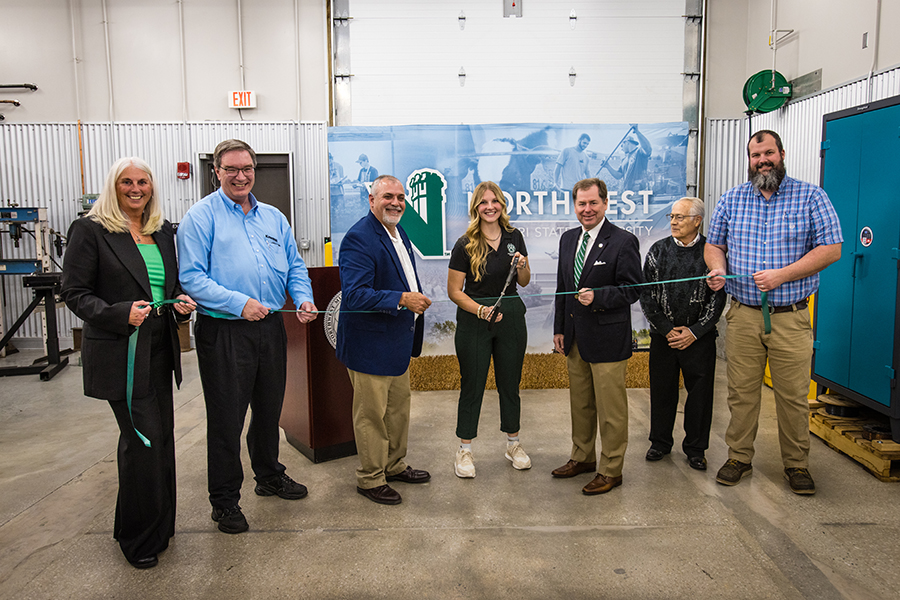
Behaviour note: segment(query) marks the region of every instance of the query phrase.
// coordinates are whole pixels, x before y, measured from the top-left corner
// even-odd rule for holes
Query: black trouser
[[[716,357],[715,331],[711,331],[683,350],[672,349],[663,335],[651,333],[649,366],[651,415],[650,438],[652,448],[669,453],[673,446],[673,432],[679,396],[679,371],[683,374],[687,397],[684,410],[684,423],[685,437],[681,448],[687,456],[703,456],[709,444],[709,437],[712,415]]]
[[[238,504],[243,477],[240,449],[241,437],[248,406],[253,410],[246,441],[256,481],[267,481],[284,473],[285,467],[278,461],[279,443],[279,423],[285,390],[286,372],[286,335],[281,314],[275,313],[260,321],[230,320],[198,315],[195,331],[199,367],[207,411],[208,443],[208,485],[210,501],[214,508],[229,508]]]
[[[117,421],[120,432],[117,455],[119,485],[115,515],[114,536],[127,560],[133,561],[157,554],[167,548],[169,539],[174,534],[176,491],[172,378],[173,364],[171,341],[166,318],[150,318],[141,326],[141,334],[151,334],[150,373],[150,389],[147,396],[132,399],[133,426],[126,400],[109,402]],[[147,448],[135,432],[135,427],[150,441],[151,447]]]
[[[521,407],[519,388],[527,342],[527,331],[525,321],[525,307],[519,297],[503,298],[501,306],[503,318],[489,330],[489,323],[462,309],[457,309],[457,325],[455,337],[455,346],[461,374],[461,387],[458,405],[458,414],[456,434],[460,439],[472,439],[476,437],[485,387],[492,357],[494,363],[495,379],[499,396],[501,421],[500,430],[506,433],[519,432]]]

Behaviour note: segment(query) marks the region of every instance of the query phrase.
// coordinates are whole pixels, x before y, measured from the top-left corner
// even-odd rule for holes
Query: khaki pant
[[[362,373],[347,369],[354,391],[352,410],[356,445],[361,464],[357,471],[357,486],[367,490],[386,484],[386,475],[395,475],[408,468],[404,460],[407,450],[411,392],[410,394],[409,370],[399,376],[381,376]]]
[[[595,462],[596,458],[596,439],[599,430],[601,442],[601,453],[597,472],[609,477],[621,476],[628,439],[628,405],[625,378],[627,360],[607,363],[587,363],[581,357],[574,341],[567,357],[567,365],[570,383],[570,399],[573,443],[571,459],[580,462]]]
[[[748,463],[752,461],[761,403],[761,390],[767,357],[772,378],[782,460],[785,468],[808,468],[809,438],[809,407],[807,397],[809,387],[813,337],[808,309],[771,315],[771,334],[765,334],[762,312],[734,301],[726,315],[728,326],[726,338],[728,389],[728,405],[732,416],[725,437],[729,450],[729,458]]]

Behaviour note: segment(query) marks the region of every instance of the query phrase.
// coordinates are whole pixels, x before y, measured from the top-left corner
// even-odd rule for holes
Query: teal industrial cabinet
[[[812,372],[814,381],[889,416],[894,440],[900,442],[900,399],[897,388],[898,350],[900,343],[898,311],[898,268],[900,256],[900,96],[827,115],[823,119],[821,183],[839,214],[844,241],[840,260],[821,272],[816,304],[814,353]]]

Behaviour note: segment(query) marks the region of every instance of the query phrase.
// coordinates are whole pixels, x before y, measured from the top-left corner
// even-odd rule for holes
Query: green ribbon
[[[613,287],[628,288],[660,285],[710,279],[709,275],[634,284],[629,284],[618,286],[604,286],[596,288],[589,288],[589,291],[599,291]],[[527,298],[532,297],[548,297],[568,295],[578,295],[578,291],[543,293],[535,294],[515,294],[509,297]],[[306,311],[299,309],[268,309],[273,313],[279,312],[288,313],[306,312],[312,314],[326,314],[328,310]],[[231,318],[231,315],[220,313],[203,307],[203,310],[211,316],[219,318]],[[373,314],[381,313],[384,311],[351,311],[342,309],[340,313]],[[753,275],[719,275],[724,279],[733,279],[751,277]],[[500,297],[480,297],[476,300],[495,301]],[[434,300],[433,303],[444,302],[452,302],[448,300]],[[404,306],[399,310],[407,310]]]
[[[134,332],[129,336],[127,372],[126,397],[128,410],[134,431],[147,448],[151,447],[151,442],[135,427],[132,411],[132,401],[134,374],[134,365],[139,328],[136,328]]]
[[[132,404],[136,350],[139,331],[139,325],[129,337],[127,371],[126,396],[128,410],[134,431],[146,447],[151,448],[151,441],[143,435],[135,426],[132,411]],[[186,301],[179,299],[172,299],[149,303],[151,304],[138,307],[150,306],[152,308],[156,308],[163,305],[181,303]]]
[[[764,330],[765,334],[771,334],[771,319],[767,296],[767,292],[763,291],[761,294],[761,309],[763,316],[764,326]]]
[[[693,281],[705,280],[709,279],[709,275],[693,277],[615,286],[606,286],[595,288],[590,288],[590,291],[598,291],[612,287],[618,287],[625,288],[651,286]],[[767,334],[771,332],[770,314],[768,308],[767,293],[762,291],[761,296],[765,329]],[[531,294],[514,294],[520,298],[535,297],[549,297],[561,295],[578,295],[577,291],[572,292],[562,292]],[[306,311],[299,309],[290,310],[286,309],[270,309],[270,313],[289,313],[306,312],[312,314],[326,314],[328,310]],[[233,316],[203,307],[204,313],[217,318],[230,318]],[[732,275],[719,275],[722,279],[732,279],[752,277],[752,275]],[[384,311],[353,311],[341,310],[342,313],[370,314],[380,313]],[[481,297],[477,300],[490,301],[496,301],[500,297]],[[433,302],[451,302],[447,300],[436,300]],[[399,310],[407,310],[404,306]]]
[[[330,311],[325,310],[309,311],[301,309],[269,309],[269,313],[297,313],[320,314],[324,314]],[[339,313],[368,314],[381,314],[385,311],[365,311],[361,310],[357,311],[344,310],[340,310]],[[407,310],[407,307],[399,307],[399,310]]]

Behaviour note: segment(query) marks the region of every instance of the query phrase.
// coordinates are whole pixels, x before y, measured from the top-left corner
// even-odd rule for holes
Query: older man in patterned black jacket
[[[704,454],[708,447],[712,413],[716,357],[716,324],[724,308],[725,293],[712,291],[703,279],[643,287],[640,303],[651,327],[651,344],[649,361],[651,406],[650,448],[645,456],[648,461],[660,460],[671,451],[674,442],[672,433],[679,399],[679,371],[683,374],[687,395],[684,411],[684,437],[682,448],[692,468],[705,471],[707,464]],[[682,198],[673,205],[670,218],[672,235],[657,242],[649,249],[644,266],[644,278],[647,283],[704,276],[708,270],[704,261],[705,237],[698,232],[705,212],[703,201],[698,198]]]

